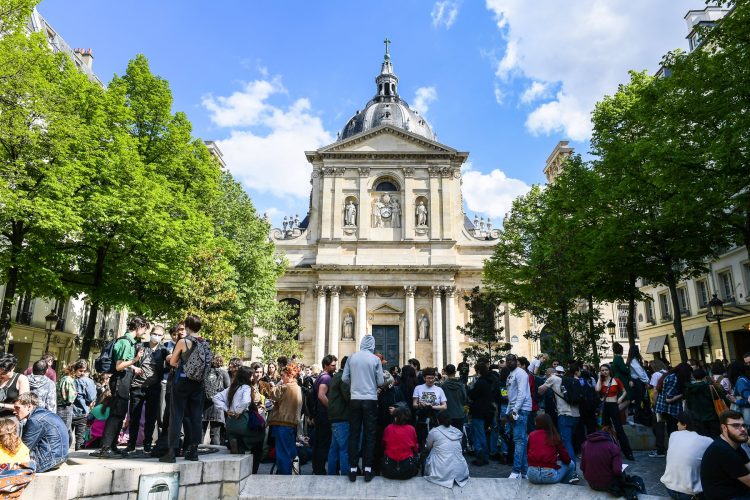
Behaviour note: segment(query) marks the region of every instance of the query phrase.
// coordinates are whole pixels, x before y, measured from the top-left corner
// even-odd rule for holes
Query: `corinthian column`
[[[442,320],[442,303],[441,298],[443,286],[431,286],[433,301],[432,341],[433,343],[433,365],[440,371],[443,367],[443,343]]]
[[[317,313],[316,332],[313,364],[318,364],[322,362],[322,359],[325,355],[326,316],[326,287],[322,285],[315,285],[314,292],[317,296]]]
[[[406,332],[405,341],[405,360],[416,358],[416,322],[415,299],[416,286],[409,286],[404,287],[406,297],[405,320],[406,324],[405,326]]]
[[[445,287],[446,297],[446,333],[447,355],[447,363],[456,365],[459,354],[459,348],[456,321],[455,303],[456,301],[456,287],[452,286]]]
[[[368,289],[368,285],[356,285],[355,289],[357,296],[357,311],[356,334],[356,346],[355,350],[358,350],[362,339],[367,333],[367,305],[366,300]]]
[[[329,333],[329,346],[328,353],[338,357],[338,350],[340,335],[340,325],[341,325],[339,309],[339,298],[341,287],[339,286],[329,286],[328,289],[331,296]]]

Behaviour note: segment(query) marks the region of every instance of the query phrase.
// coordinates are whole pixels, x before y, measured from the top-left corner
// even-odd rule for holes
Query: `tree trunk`
[[[24,236],[25,232],[22,221],[12,222],[12,230],[10,240],[10,264],[7,270],[7,279],[2,304],[0,308],[0,352],[5,353],[11,325],[11,311],[14,302],[18,284],[19,272],[17,263],[18,255],[22,252]]]
[[[628,337],[628,342],[631,347],[636,345],[635,319],[636,311],[636,286],[637,276],[631,273],[629,277],[629,292],[628,315],[626,326]]]
[[[568,311],[567,306],[563,305],[560,309],[561,317],[561,330],[564,336],[563,341],[564,356],[567,362],[571,362],[573,358],[572,345],[572,337],[569,326],[568,315]]]
[[[88,321],[82,342],[80,357],[88,360],[92,342],[94,338],[96,329],[96,320],[100,303],[98,299],[94,299],[92,303]],[[98,290],[103,284],[105,261],[107,253],[107,248],[101,245],[97,250],[97,260],[95,266],[93,282],[91,292],[92,296],[96,298]]]
[[[595,330],[594,319],[594,304],[593,297],[590,293],[588,297],[589,317],[588,319],[589,323],[589,339],[591,346],[593,357],[594,365],[599,367],[600,359],[598,352],[598,348],[597,341],[594,330]]]
[[[666,279],[670,294],[674,316],[673,317],[673,324],[678,344],[681,362],[687,362],[688,358],[688,355],[682,328],[681,315],[679,301],[677,293],[677,280],[674,272],[670,270],[666,275]]]

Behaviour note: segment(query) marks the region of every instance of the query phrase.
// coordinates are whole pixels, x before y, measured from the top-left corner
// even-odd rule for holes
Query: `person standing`
[[[474,465],[481,466],[488,464],[489,448],[487,442],[487,429],[491,424],[495,416],[495,410],[493,405],[492,384],[492,379],[489,374],[489,366],[484,362],[478,362],[475,367],[475,371],[478,376],[469,392],[470,406],[471,426],[473,437],[473,445],[476,458],[473,462]]]
[[[436,369],[432,367],[426,367],[423,371],[423,375],[425,383],[417,386],[414,390],[412,398],[412,405],[416,412],[416,419],[418,440],[420,448],[423,446],[429,430],[430,423],[435,421],[436,412],[447,409],[447,401],[443,389],[435,384],[436,380]]]
[[[348,384],[344,384],[342,380],[343,372],[349,356],[344,356],[341,360],[339,370],[333,375],[328,392],[328,416],[331,427],[332,437],[328,455],[327,470],[327,475],[337,475],[347,473],[349,464],[348,455],[349,417],[350,393]]]
[[[467,403],[467,396],[466,385],[456,376],[457,370],[453,364],[448,364],[444,369],[446,377],[441,386],[446,398],[448,415],[451,417],[451,425],[462,432],[465,421],[465,416],[464,407]]]
[[[372,335],[364,335],[360,344],[360,350],[350,357],[342,375],[342,381],[350,386],[351,393],[349,426],[350,430],[348,448],[349,470],[348,477],[351,482],[356,481],[357,469],[360,451],[360,438],[362,445],[362,461],[365,481],[370,482],[373,477],[374,454],[378,392],[378,388],[384,384],[384,378],[381,360],[374,354],[375,340]]]
[[[57,384],[57,375],[54,369],[54,355],[47,351],[41,359],[45,362],[46,366],[45,370],[44,375],[48,378],[54,383]],[[24,371],[24,375],[28,376],[33,373],[33,366],[28,368]]]
[[[624,412],[627,413],[627,409],[631,402],[634,383],[631,379],[631,372],[629,367],[627,366],[623,357],[624,349],[622,345],[618,342],[614,342],[612,346],[613,356],[613,360],[610,369],[612,377],[619,380],[622,384],[627,395],[622,401],[620,405],[620,412]],[[623,419],[620,424],[624,423]]]
[[[620,380],[612,375],[610,367],[607,363],[600,366],[600,376],[596,386],[596,390],[600,397],[603,403],[602,408],[602,422],[603,426],[610,426],[614,428],[616,432],[620,447],[625,456],[630,460],[634,459],[627,436],[624,431],[620,417],[619,405],[623,403],[627,397],[627,393],[623,384]]]
[[[506,358],[506,364],[511,371],[507,380],[509,401],[506,418],[510,420],[513,433],[514,448],[513,468],[509,478],[526,478],[528,468],[526,448],[527,444],[527,420],[532,407],[529,382],[527,372],[519,366],[516,355],[510,353]]]
[[[316,403],[314,411],[315,433],[315,439],[313,445],[313,453],[312,462],[313,474],[318,475],[325,475],[328,455],[330,449],[332,437],[328,411],[329,403],[328,395],[333,374],[336,372],[338,357],[329,354],[322,359],[322,364],[323,370],[317,378],[312,388],[316,398]]]
[[[701,483],[706,500],[745,499],[750,498],[750,459],[741,445],[748,441],[748,433],[741,413],[730,410],[722,413],[720,419],[721,435],[706,450],[701,461],[700,472]]]
[[[297,456],[296,441],[296,432],[300,419],[302,404],[302,394],[301,389],[297,382],[297,377],[299,373],[299,366],[295,363],[285,363],[281,371],[281,383],[274,385],[268,382],[260,381],[259,386],[261,394],[274,401],[274,408],[270,415],[268,422],[270,433],[275,442],[275,449],[277,473],[281,475],[292,475],[292,461]]]
[[[72,422],[73,420],[73,404],[77,397],[74,379],[75,367],[72,365],[63,369],[63,375],[59,380],[57,384],[57,406],[56,413],[64,422],[68,430],[68,443],[70,447],[74,443]]]
[[[83,448],[87,426],[87,418],[92,404],[96,401],[97,395],[96,386],[89,376],[89,365],[87,359],[78,359],[71,370],[74,381],[76,396],[72,406],[73,410],[72,426],[75,444],[75,450],[79,450]]]
[[[174,379],[174,371],[165,358],[164,367],[164,375],[161,384],[164,384],[165,388],[164,406],[161,421],[161,429],[156,442],[151,452],[151,456],[157,458],[162,456],[167,452],[168,446],[168,439],[171,408],[171,396]],[[164,343],[167,357],[172,353],[177,342],[185,337],[185,331],[184,322],[180,321],[169,329],[170,340]]]
[[[146,453],[150,452],[157,421],[161,392],[161,382],[163,378],[166,358],[168,352],[162,341],[165,332],[163,326],[156,324],[150,334],[148,340],[139,345],[142,355],[137,366],[143,370],[139,375],[135,376],[131,385],[131,396],[129,410],[131,417],[129,421],[129,436],[127,452],[135,451],[141,420],[141,416],[145,407],[145,414],[143,448]]]
[[[724,389],[720,386],[717,387],[707,379],[707,374],[703,368],[698,368],[693,371],[694,381],[687,386],[685,392],[685,398],[686,408],[696,414],[700,424],[698,431],[701,435],[716,439],[720,433],[719,419],[714,406],[714,396],[723,400],[725,396]]]
[[[228,371],[223,368],[224,360],[220,355],[215,355],[212,360],[210,369],[204,385],[205,397],[203,416],[202,435],[203,437],[208,429],[211,445],[221,445],[226,443],[226,431],[224,411],[215,407],[212,397],[230,387],[230,375]]]
[[[142,369],[136,365],[140,360],[143,352],[135,347],[140,337],[144,335],[147,327],[147,321],[138,315],[129,320],[127,333],[115,342],[112,352],[112,362],[114,369],[109,381],[111,393],[111,397],[109,406],[110,412],[105,424],[101,450],[93,455],[103,459],[123,458],[117,447],[117,440],[126,414],[128,410],[131,383],[134,377],[142,374]]]
[[[544,363],[546,363],[548,359],[548,355],[544,353],[538,353],[535,357],[531,362],[529,366],[528,370],[531,374],[536,375],[538,374],[540,366]]]

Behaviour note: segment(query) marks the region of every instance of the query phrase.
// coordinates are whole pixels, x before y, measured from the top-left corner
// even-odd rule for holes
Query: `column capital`
[[[442,292],[444,288],[444,286],[434,285],[430,287],[433,297],[440,297]]]
[[[404,286],[405,293],[407,297],[414,297],[416,292],[417,287],[412,285],[408,285]]]
[[[370,173],[370,168],[368,167],[359,167],[358,170],[359,176],[362,177],[369,177]]]
[[[313,286],[313,294],[316,296],[322,295],[325,296],[327,287],[323,285],[318,284]]]
[[[339,295],[341,290],[341,286],[337,285],[330,285],[326,287],[327,289],[331,294],[331,296],[337,296]]]
[[[443,287],[447,297],[453,297],[457,294],[456,293],[457,290],[455,286],[446,286],[444,287]]]
[[[365,296],[366,298],[368,291],[368,286],[366,285],[355,285],[355,290],[357,295],[360,296]]]

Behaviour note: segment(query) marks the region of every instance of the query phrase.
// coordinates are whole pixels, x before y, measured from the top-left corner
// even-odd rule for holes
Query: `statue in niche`
[[[417,206],[415,211],[416,217],[417,226],[427,226],[427,216],[428,212],[426,207],[423,201],[420,201]]]
[[[343,328],[343,339],[349,340],[354,338],[354,319],[351,313],[347,313],[344,319]]]
[[[401,207],[397,199],[390,194],[386,193],[373,201],[372,209],[373,221],[372,223],[374,228],[384,228],[382,227],[396,228],[401,227]]]
[[[345,226],[356,226],[356,220],[357,208],[353,201],[349,200],[345,208]]]
[[[419,323],[419,340],[429,340],[429,320],[426,314],[422,314]]]
[[[400,221],[401,217],[401,208],[398,201],[395,197],[391,203],[392,209],[393,228],[399,228],[401,225]]]
[[[379,228],[383,226],[383,222],[381,212],[381,210],[384,206],[380,198],[376,198],[373,203],[372,207],[373,221],[373,227]]]

